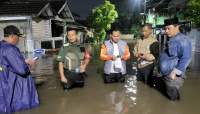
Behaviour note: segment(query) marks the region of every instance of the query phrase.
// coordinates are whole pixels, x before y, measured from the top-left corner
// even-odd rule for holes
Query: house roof
[[[19,15],[38,15],[36,14],[40,12],[39,11],[48,3],[44,2],[3,2],[5,3],[1,3],[0,8],[0,15],[14,15],[12,14]]]
[[[0,16],[28,16],[44,18],[53,18],[58,15],[60,18],[67,19],[72,21],[74,20],[70,10],[68,7],[67,2],[66,0],[2,0],[4,1],[0,1]]]

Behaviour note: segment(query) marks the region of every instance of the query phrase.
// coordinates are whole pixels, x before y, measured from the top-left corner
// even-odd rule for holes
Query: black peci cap
[[[76,31],[77,33],[77,28],[73,27],[68,27],[67,30],[67,32],[72,31]]]
[[[179,24],[178,18],[170,18],[172,19],[168,19],[164,20],[164,25],[166,26],[170,25],[174,25]]]
[[[17,27],[12,25],[10,25],[4,28],[4,36],[9,35],[16,35],[20,37],[21,35],[22,37],[22,35]]]

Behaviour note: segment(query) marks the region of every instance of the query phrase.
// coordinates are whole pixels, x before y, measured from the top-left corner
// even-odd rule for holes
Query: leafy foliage
[[[189,0],[188,3],[188,10],[189,8],[188,12],[188,16],[192,22],[194,22],[195,25],[199,27],[200,27],[200,0]]]
[[[134,33],[134,38],[137,39],[141,38],[141,26],[139,25],[134,25],[130,28],[132,29],[130,30],[133,35]]]
[[[92,26],[95,30],[95,38],[97,38],[97,42],[99,41],[103,41],[105,39],[106,35],[106,31],[110,30],[111,28],[111,24],[115,22],[115,21],[118,17],[118,13],[115,8],[115,5],[111,3],[109,2],[111,1],[106,0],[103,2],[105,3],[101,5],[92,10],[91,20],[92,22]]]

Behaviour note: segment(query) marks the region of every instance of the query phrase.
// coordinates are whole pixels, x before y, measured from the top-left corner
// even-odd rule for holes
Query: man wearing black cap
[[[11,25],[4,28],[4,40],[0,42],[0,113],[9,113],[22,110],[29,109],[35,107],[39,105],[38,95],[36,90],[34,81],[30,75],[31,75],[29,68],[30,67],[35,64],[35,60],[29,59],[25,60],[20,51],[16,46],[19,40],[19,37],[22,35],[17,27]]]
[[[170,100],[178,100],[180,99],[179,90],[180,88],[183,84],[185,77],[185,75],[184,74],[186,69],[190,62],[192,54],[192,45],[189,37],[185,35],[181,33],[180,33],[179,29],[178,20],[177,18],[172,18],[174,19],[169,19],[165,20],[165,31],[168,37],[169,37],[169,41],[167,42],[167,46],[164,51],[160,54],[160,70],[162,74],[164,77],[165,84],[166,86],[166,92]]]

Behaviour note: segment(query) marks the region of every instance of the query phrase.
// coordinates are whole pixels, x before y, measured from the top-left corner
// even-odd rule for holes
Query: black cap
[[[67,32],[72,31],[76,31],[77,33],[77,28],[73,27],[68,27],[67,30]]]
[[[4,36],[9,35],[13,35],[22,36],[22,35],[17,27],[12,25],[10,25],[4,28]]]
[[[165,26],[172,25],[180,24],[179,23],[178,18],[170,18],[172,19],[168,19],[164,20],[164,22]]]

